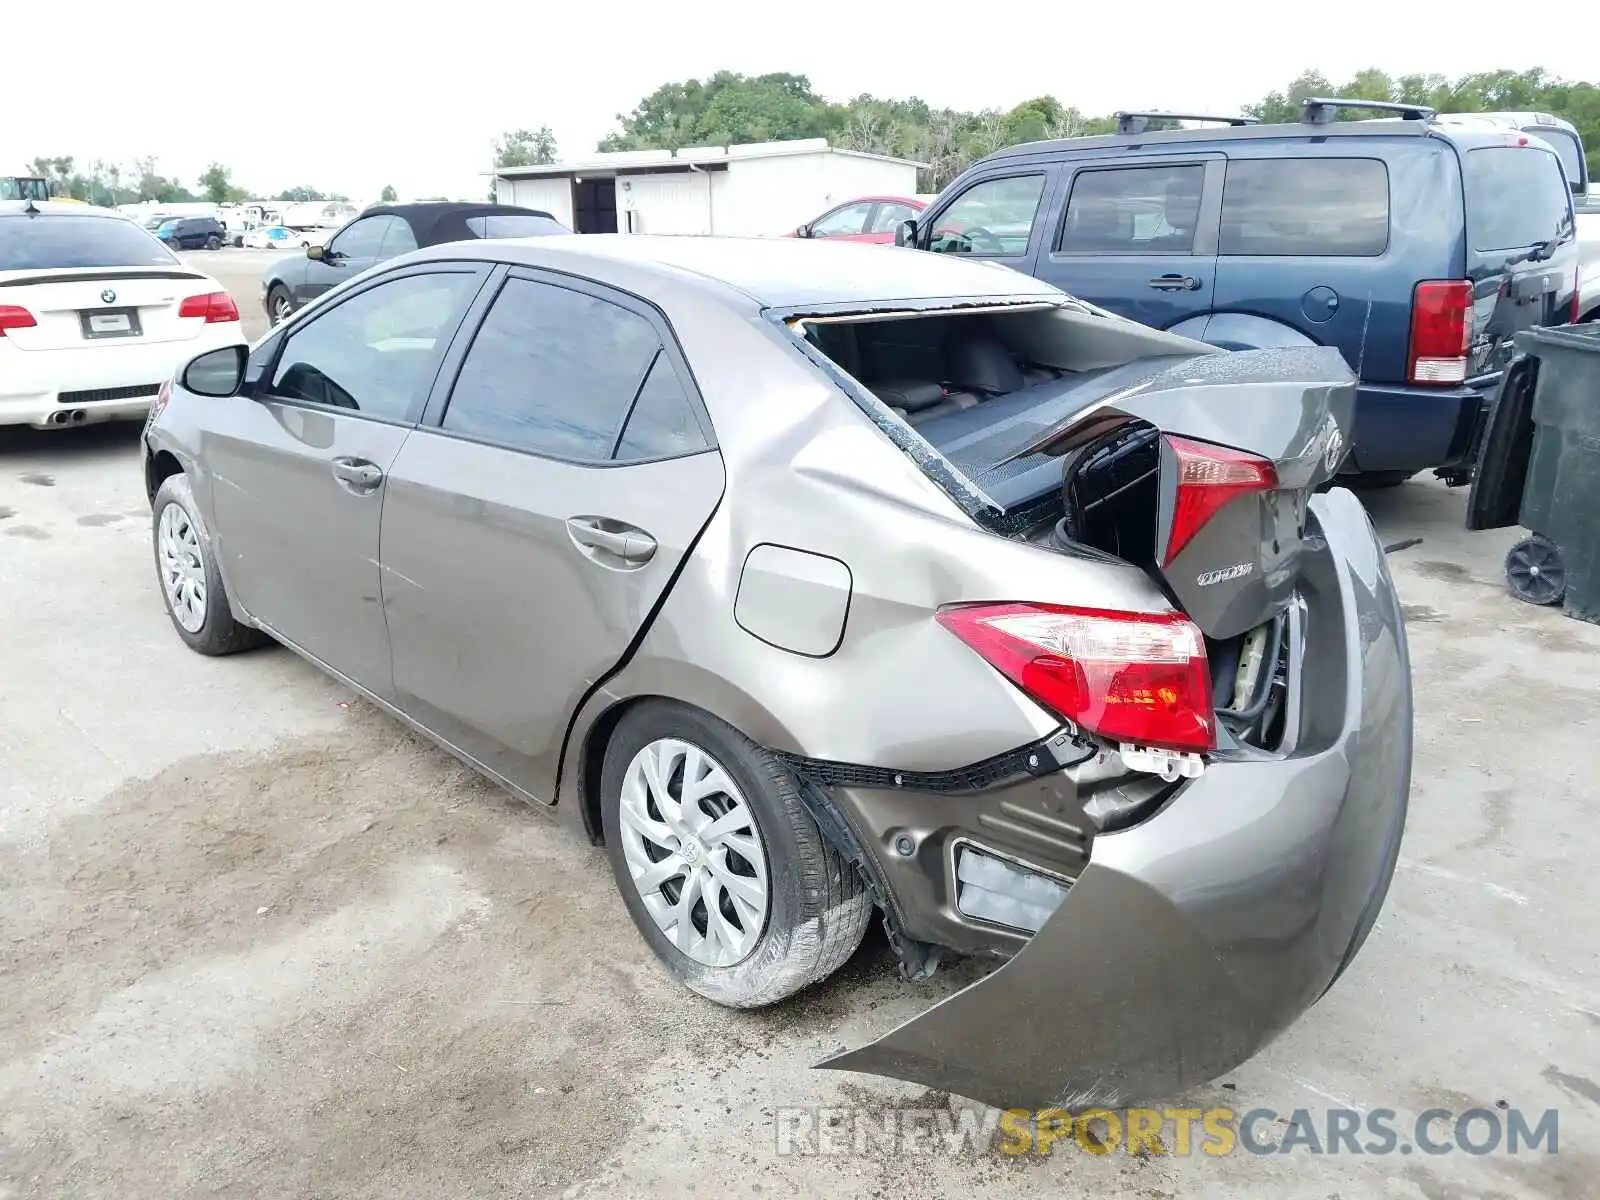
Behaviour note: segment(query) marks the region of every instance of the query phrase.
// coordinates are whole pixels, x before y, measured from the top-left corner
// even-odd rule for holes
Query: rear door
[[[1220,154],[1193,154],[1140,159],[1135,163],[1075,163],[1061,219],[1034,275],[1072,294],[1118,314],[1162,330],[1208,315],[1213,305],[1216,269],[1217,211],[1223,165]],[[1198,327],[1180,331],[1199,337]]]
[[[302,305],[369,268],[380,261],[382,247],[394,223],[405,224],[398,218],[388,213],[358,219],[345,227],[326,244],[321,260],[308,260],[303,279],[294,284],[296,305]]]
[[[1499,373],[1511,362],[1516,332],[1534,327],[1564,324],[1571,320],[1579,257],[1571,195],[1560,161],[1551,150],[1513,134],[1505,144],[1464,149],[1461,158],[1466,211],[1467,271],[1475,296],[1467,372],[1470,379]]]
[[[444,352],[487,273],[483,264],[434,263],[379,277],[293,326],[282,337],[281,348],[249,395],[218,401],[201,454],[211,474],[213,533],[223,571],[236,598],[253,616],[336,671],[382,697],[391,692],[390,657],[379,592],[379,523],[389,470],[423,408]]]
[[[447,361],[430,418],[405,444],[388,475],[381,550],[382,586],[398,701],[407,711],[525,794],[551,801],[560,747],[570,715],[589,691],[622,659],[652,613],[723,494],[724,468],[686,364],[661,317],[640,301],[574,280],[511,269],[458,366]]]

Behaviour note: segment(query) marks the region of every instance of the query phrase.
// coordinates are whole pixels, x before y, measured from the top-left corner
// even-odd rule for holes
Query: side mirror
[[[813,237],[810,223],[804,223],[797,227],[795,231],[795,237],[803,239]]]
[[[236,394],[242,385],[249,349],[243,345],[234,345],[207,352],[191,360],[184,369],[180,381],[184,389],[197,395],[222,398]]]
[[[895,230],[894,245],[901,247],[910,247],[915,248],[919,229],[917,220],[913,218],[907,218],[898,223]]]
[[[323,260],[326,256],[326,248],[321,245],[312,245],[305,248],[305,254],[308,259],[317,260]]]

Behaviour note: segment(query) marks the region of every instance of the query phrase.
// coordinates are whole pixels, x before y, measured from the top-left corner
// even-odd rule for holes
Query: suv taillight
[[[10,329],[27,328],[34,327],[37,323],[30,311],[23,307],[10,305],[0,305],[0,336],[4,336],[5,332]]]
[[[1215,719],[1204,639],[1196,626],[1180,614],[1134,613],[1019,602],[949,605],[939,609],[936,619],[1027,695],[1057,715],[1112,741],[1192,752],[1210,751],[1215,746]]]
[[[1471,282],[1464,280],[1434,280],[1419,282],[1414,289],[1407,372],[1408,381],[1415,384],[1459,384],[1465,380],[1469,345],[1473,294]]]
[[[221,323],[239,321],[240,317],[236,304],[228,293],[219,291],[207,294],[190,296],[182,301],[178,313],[179,318],[202,318],[208,323]]]
[[[1240,451],[1167,435],[1164,439],[1177,458],[1178,475],[1174,514],[1162,567],[1170,566],[1192,538],[1224,505],[1239,495],[1275,490],[1279,483],[1273,462]]]

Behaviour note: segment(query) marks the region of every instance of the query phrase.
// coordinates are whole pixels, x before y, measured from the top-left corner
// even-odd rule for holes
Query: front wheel
[[[687,706],[652,700],[624,715],[607,747],[602,772],[602,818],[608,857],[629,913],[652,950],[676,978],[698,994],[728,1007],[755,1008],[775,1003],[836,971],[859,946],[872,914],[872,903],[857,873],[824,838],[804,805],[794,778],[777,760],[722,722]]]
[[[231,654],[260,644],[267,639],[260,631],[234,621],[213,554],[211,541],[201,518],[187,477],[180,472],[164,480],[153,501],[153,547],[155,563],[166,609],[180,638],[194,651],[210,656]]]
[[[293,313],[293,304],[288,292],[280,286],[274,285],[269,293],[267,305],[270,319],[274,326],[281,324]]]

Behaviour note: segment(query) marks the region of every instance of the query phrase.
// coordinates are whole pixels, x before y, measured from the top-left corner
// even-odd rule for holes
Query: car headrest
[[[944,400],[944,388],[936,382],[913,380],[875,383],[872,388],[873,393],[888,406],[914,412],[932,407]]]
[[[957,387],[989,394],[1009,393],[1025,386],[1023,376],[1013,356],[998,339],[988,336],[959,338],[947,353],[947,371],[950,383]]]

